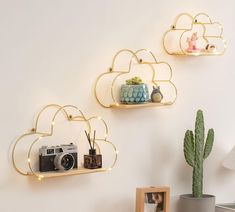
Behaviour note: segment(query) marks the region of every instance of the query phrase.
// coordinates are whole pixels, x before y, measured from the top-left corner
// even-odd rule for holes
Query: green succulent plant
[[[184,139],[184,155],[187,163],[192,167],[193,167],[193,176],[192,191],[193,197],[199,198],[202,197],[203,193],[203,164],[204,160],[208,157],[211,152],[213,146],[214,138],[214,131],[213,129],[209,129],[207,135],[206,141],[204,141],[205,137],[204,121],[203,112],[204,111],[198,110],[197,113],[195,125],[195,130],[194,134],[193,131],[189,130],[186,131]]]
[[[138,85],[143,84],[143,82],[141,78],[136,76],[130,79],[126,80],[126,84],[129,85]]]

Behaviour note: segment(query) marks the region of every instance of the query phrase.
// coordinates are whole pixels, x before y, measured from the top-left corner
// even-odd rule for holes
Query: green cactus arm
[[[188,130],[187,130],[185,134],[184,141],[184,154],[186,161],[190,166],[194,167],[195,161],[195,149],[194,136],[192,131]]]
[[[214,131],[213,129],[209,129],[208,132],[206,141],[204,150],[204,154],[203,158],[206,159],[209,155],[211,152],[213,146],[214,138]]]

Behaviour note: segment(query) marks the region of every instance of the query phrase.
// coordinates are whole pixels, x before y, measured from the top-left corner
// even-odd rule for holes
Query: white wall
[[[166,185],[171,187],[172,211],[175,211],[178,195],[191,192],[191,168],[186,165],[182,151],[184,131],[188,128],[193,128],[196,110],[200,108],[204,110],[206,126],[215,128],[215,145],[212,153],[205,163],[204,192],[216,195],[218,202],[235,201],[235,172],[229,171],[221,167],[222,160],[234,145],[235,136],[234,131],[235,101],[233,97],[235,86],[234,57],[235,42],[234,1],[230,0],[224,1],[216,0],[212,1],[152,0],[139,1],[135,0],[115,1],[106,0],[96,1],[11,0],[0,0],[0,95],[1,99],[0,122],[1,129],[0,156],[0,211],[8,212],[17,211],[38,211],[103,212],[129,212],[135,209],[135,187]],[[112,172],[47,180],[41,182],[21,176],[12,168],[8,150],[10,145],[18,135],[30,128],[34,115],[40,108],[49,103],[74,104],[90,115],[100,114],[110,125],[110,138],[116,145],[120,152],[117,165]],[[113,56],[120,48],[129,48],[135,50],[142,48],[149,48],[161,59],[168,61],[172,65],[174,72],[173,80],[178,87],[179,95],[177,101],[173,106],[165,108],[149,108],[125,111],[105,109],[98,105],[93,95],[92,90],[96,77],[110,65]],[[202,11],[208,12],[211,17],[221,22],[224,27],[224,35],[228,43],[228,49],[224,56],[216,57],[175,57],[167,55],[163,50],[161,42],[163,33],[169,28],[175,16],[181,12],[188,12],[195,14]]]

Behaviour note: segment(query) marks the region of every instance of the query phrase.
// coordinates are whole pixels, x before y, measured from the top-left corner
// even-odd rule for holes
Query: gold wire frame
[[[174,22],[170,29],[164,33],[163,40],[163,46],[166,52],[171,55],[178,55],[199,56],[210,56],[223,55],[227,48],[227,44],[225,39],[223,37],[223,29],[222,25],[218,22],[213,22],[209,16],[205,13],[199,13],[194,16],[194,17],[188,13],[181,13],[176,17]],[[209,44],[210,39],[219,39],[223,44],[223,48],[221,51],[209,52],[204,51],[198,52],[187,52],[182,46],[182,38],[185,33],[190,31],[192,30],[194,25],[201,25],[203,30],[202,38],[207,43],[205,44]],[[165,39],[168,33],[174,31],[182,31],[179,41],[179,51],[175,52],[170,51],[167,46]],[[191,24],[190,28],[178,28],[177,24],[180,19],[185,16],[187,17],[191,20]],[[216,36],[210,35],[206,35],[207,33],[207,26],[210,25],[214,25],[215,23],[220,30],[220,31],[219,35],[214,35]],[[197,20],[201,17],[205,17],[209,20],[204,22]]]
[[[172,81],[172,75],[173,75],[171,66],[166,62],[164,61],[157,61],[157,60],[154,54],[150,51],[146,49],[142,49],[138,50],[135,52],[129,49],[122,49],[116,53],[112,61],[111,67],[105,72],[99,75],[97,79],[96,80],[94,90],[95,97],[97,101],[102,107],[107,108],[118,108],[122,109],[135,108],[143,107],[160,106],[164,106],[171,105],[176,101],[177,97],[177,89],[175,85]],[[159,83],[163,83],[170,84],[174,89],[175,95],[173,100],[164,102],[158,103],[149,102],[141,104],[123,104],[118,101],[114,94],[114,90],[117,79],[121,76],[125,74],[130,73],[133,61],[137,62],[137,64],[144,65],[148,65],[150,68],[152,72],[152,76],[151,83],[155,85]],[[111,88],[109,91],[111,95],[112,103],[110,104],[105,104],[99,96],[98,94],[98,90],[97,86],[100,80],[106,75],[115,74],[113,73],[117,74],[113,79],[112,81]],[[116,60],[120,54],[125,52],[128,53],[132,56],[131,57],[127,70],[116,70],[115,66],[116,64]],[[156,79],[157,75],[157,71],[154,66],[154,65],[158,65],[156,64],[164,64],[169,68],[169,72],[170,74],[168,79],[160,80]],[[152,61],[145,61],[141,58],[139,58],[138,54],[142,52],[144,52],[148,54],[152,59]]]
[[[48,178],[66,176],[86,174],[100,172],[110,171],[115,166],[117,159],[118,151],[113,143],[107,140],[108,134],[108,127],[106,123],[102,118],[98,116],[94,116],[87,118],[76,106],[70,105],[61,106],[56,104],[49,104],[42,109],[37,115],[32,129],[27,133],[25,133],[18,137],[13,145],[12,152],[11,156],[14,169],[22,175],[27,176],[33,176],[40,180]],[[33,146],[45,137],[48,137],[53,135],[55,124],[55,119],[59,114],[63,114],[66,120],[72,122],[84,122],[87,126],[89,134],[92,128],[91,121],[92,120],[96,119],[102,122],[105,132],[104,137],[95,139],[95,145],[98,151],[96,152],[100,153],[99,141],[111,146],[114,154],[114,159],[110,166],[105,168],[93,169],[86,169],[82,167],[64,172],[40,172],[34,170],[31,163],[32,151]],[[35,134],[37,138],[32,141],[27,152],[27,161],[24,162],[28,164],[28,170],[24,170],[18,166],[15,156],[17,149],[25,137],[34,135]],[[52,117],[52,119],[50,122],[50,128],[49,132],[42,132],[38,131],[38,127],[40,119],[43,113],[50,108],[55,108],[56,110]],[[74,109],[77,114],[72,114],[68,112],[68,109]]]

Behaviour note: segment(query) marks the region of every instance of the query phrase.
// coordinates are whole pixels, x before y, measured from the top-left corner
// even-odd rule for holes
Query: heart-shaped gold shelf
[[[12,159],[13,165],[16,171],[21,174],[25,176],[33,176],[39,179],[39,180],[48,178],[66,176],[86,174],[99,172],[103,172],[111,170],[116,164],[118,151],[113,143],[107,140],[108,132],[108,127],[106,123],[102,118],[98,116],[94,116],[87,118],[76,106],[70,105],[61,106],[56,104],[51,104],[46,106],[40,111],[36,117],[33,127],[30,132],[27,132],[18,137],[15,142],[12,149]],[[99,154],[102,153],[100,145],[106,146],[109,145],[109,151],[112,151],[113,153],[108,152],[114,157],[105,168],[93,169],[86,169],[82,166],[78,166],[78,168],[67,171],[39,172],[32,162],[32,158],[34,155],[32,150],[39,142],[45,144],[45,139],[51,139],[55,133],[55,126],[60,124],[62,122],[72,124],[78,123],[85,126],[86,130],[90,133],[92,129],[94,129],[93,125],[95,120],[101,124],[101,126],[104,130],[104,135],[100,137],[100,132],[95,141],[95,146]],[[49,130],[40,130],[40,124],[43,118],[47,118],[49,121]],[[28,147],[26,148],[22,147],[24,141],[28,141]],[[21,155],[21,159],[17,159],[16,154]],[[25,156],[25,160],[22,161],[22,156]],[[21,162],[24,167],[23,169],[20,165]],[[62,120],[59,121],[59,116]],[[55,139],[52,139],[54,143]],[[105,157],[105,154],[102,155]],[[79,147],[78,152],[79,154]]]
[[[96,81],[94,91],[95,97],[99,104],[105,108],[113,108],[126,109],[148,107],[161,106],[165,106],[172,105],[176,101],[177,95],[177,89],[173,82],[171,81],[172,77],[172,69],[170,65],[166,62],[162,61],[158,61],[154,55],[151,51],[145,49],[141,49],[135,52],[131,50],[127,49],[122,49],[116,53],[113,59],[111,67],[105,72],[99,75]],[[118,94],[120,91],[120,87],[118,87],[118,81],[120,85],[120,81],[121,77],[125,77],[127,75],[133,76],[132,70],[134,65],[140,66],[141,68],[145,69],[146,73],[142,76],[149,76],[148,85],[154,86],[159,85],[162,87],[169,87],[166,89],[170,90],[170,94],[174,94],[170,97],[164,98],[161,102],[157,103],[149,101],[140,104],[136,103],[132,104],[126,104],[121,102]],[[120,56],[124,56],[125,53],[125,59],[126,59],[124,63],[125,67],[123,68],[117,68],[117,61]],[[161,71],[159,70],[163,70],[164,74],[168,75],[161,78],[159,76]],[[140,71],[142,75],[144,70]],[[166,95],[166,91],[162,96]],[[114,94],[117,90],[116,95]]]
[[[225,51],[227,47],[226,42],[223,37],[223,27],[219,22],[215,22],[211,20],[209,16],[205,13],[200,13],[194,16],[187,13],[180,13],[176,18],[173,24],[169,30],[164,34],[163,39],[163,45],[166,52],[171,55],[176,55],[199,56],[209,56],[222,55]],[[190,40],[190,35],[192,36],[193,33],[197,33],[197,42],[198,48],[187,48],[187,44]],[[193,42],[190,44],[193,45]]]

